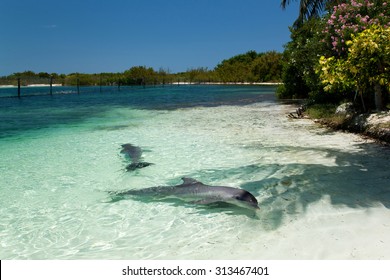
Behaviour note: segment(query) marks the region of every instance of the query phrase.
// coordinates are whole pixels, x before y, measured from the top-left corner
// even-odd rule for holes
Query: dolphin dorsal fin
[[[191,178],[184,177],[182,178],[183,184],[181,185],[192,185],[190,184],[200,183],[200,182],[196,180]]]

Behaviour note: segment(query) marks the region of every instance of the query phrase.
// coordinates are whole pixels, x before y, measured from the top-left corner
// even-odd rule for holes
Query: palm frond
[[[340,1],[328,0],[300,0],[299,10],[299,14],[297,19],[294,24],[295,29],[296,28],[300,26],[306,21],[311,18],[320,16],[321,14],[325,9],[328,3],[338,2]],[[281,7],[284,9],[294,0],[282,0],[281,3]]]
[[[314,17],[318,17],[325,8],[326,4],[328,1],[324,0],[311,1],[309,0],[301,0],[300,13],[301,14],[303,19],[306,20]]]
[[[281,7],[284,9],[290,4],[291,0],[282,0],[281,3]],[[294,0],[296,1],[298,0]]]

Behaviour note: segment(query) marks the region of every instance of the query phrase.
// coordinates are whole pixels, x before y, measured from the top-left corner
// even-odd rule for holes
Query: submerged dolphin
[[[131,171],[151,165],[153,163],[143,162],[140,161],[142,153],[142,149],[139,147],[135,146],[131,144],[122,144],[122,149],[120,152],[124,154],[133,162],[125,167],[127,171]]]
[[[206,185],[194,179],[182,177],[183,183],[179,185],[162,187],[162,186],[143,189],[138,190],[134,189],[123,192],[112,192],[111,194],[121,197],[126,195],[137,196],[150,196],[156,199],[176,198],[193,203],[200,204],[209,204],[223,202],[250,209],[259,209],[257,199],[250,193],[242,189],[224,186],[212,186]]]

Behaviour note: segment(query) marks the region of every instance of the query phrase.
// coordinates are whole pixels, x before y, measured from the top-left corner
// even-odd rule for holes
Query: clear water
[[[326,204],[337,213],[363,209],[390,208],[390,175],[388,169],[390,154],[388,149],[366,141],[355,135],[327,131],[306,120],[287,120],[286,114],[292,107],[275,102],[273,87],[238,86],[172,86],[151,88],[122,88],[120,92],[113,91],[100,93],[98,88],[88,90],[79,95],[57,93],[52,96],[40,96],[19,98],[0,98],[0,259],[204,259],[265,258],[264,248],[280,239],[283,228],[305,218],[311,205]],[[239,187],[249,190],[257,197],[261,209],[258,213],[234,207],[216,207],[196,206],[178,202],[146,201],[130,199],[112,202],[107,192],[127,189],[178,184],[183,176],[195,178],[207,184]],[[126,161],[119,152],[123,143],[131,143],[144,148],[143,160],[155,164],[133,172],[125,172]],[[0,89],[0,94],[7,95],[11,89]],[[67,93],[73,89],[60,88]],[[281,250],[279,258],[285,256]]]

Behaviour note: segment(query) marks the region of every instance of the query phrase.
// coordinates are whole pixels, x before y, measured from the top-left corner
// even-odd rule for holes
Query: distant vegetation
[[[282,69],[282,54],[274,51],[263,53],[258,53],[254,51],[250,51],[244,54],[240,54],[231,58],[224,60],[212,70],[204,67],[189,69],[185,72],[175,73],[170,73],[170,71],[162,68],[158,70],[145,66],[135,66],[121,73],[98,73],[94,74],[76,73],[67,74],[47,73],[43,72],[39,73],[28,71],[17,73],[4,77],[0,77],[0,85],[16,85],[19,77],[22,85],[37,84],[48,84],[53,77],[53,83],[72,86],[73,85],[91,86],[102,85],[112,86],[117,85],[142,85],[165,84],[181,82],[194,83],[226,83],[230,82],[234,83],[277,82],[281,81]]]

